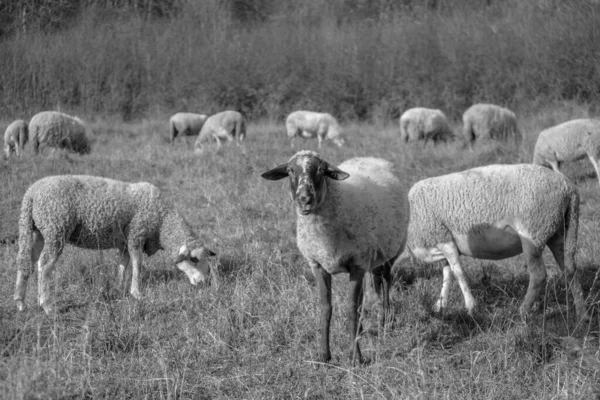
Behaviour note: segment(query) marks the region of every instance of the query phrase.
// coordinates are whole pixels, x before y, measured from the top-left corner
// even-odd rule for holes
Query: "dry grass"
[[[334,278],[334,313],[332,327],[332,363],[328,367],[314,362],[317,349],[318,292],[305,263],[294,244],[292,208],[286,183],[276,184],[261,180],[260,173],[293,155],[281,124],[251,122],[247,142],[198,157],[191,152],[193,137],[168,145],[166,119],[123,123],[99,118],[92,123],[94,141],[90,156],[49,155],[34,160],[29,148],[24,159],[4,161],[0,165],[1,240],[0,301],[0,398],[13,399],[121,398],[182,399],[381,398],[431,399],[598,398],[600,394],[598,359],[598,271],[600,216],[599,188],[591,167],[586,161],[568,167],[565,172],[577,183],[582,195],[579,262],[586,270],[583,285],[595,317],[590,325],[574,326],[562,277],[550,256],[546,258],[551,272],[544,299],[545,313],[540,310],[527,326],[518,319],[518,308],[526,289],[527,277],[521,256],[499,262],[464,260],[474,295],[481,305],[475,320],[465,314],[460,290],[453,288],[450,311],[437,317],[430,310],[442,284],[439,266],[412,266],[413,282],[396,286],[392,293],[393,324],[378,333],[375,313],[369,313],[364,324],[369,328],[361,339],[364,353],[375,361],[364,367],[351,367],[344,354],[347,347],[343,311],[347,275]],[[56,270],[55,294],[64,310],[55,317],[47,317],[34,307],[19,315],[12,299],[15,271],[17,220],[20,200],[26,188],[41,176],[70,173],[99,175],[129,181],[146,180],[158,184],[197,229],[203,241],[221,256],[212,266],[211,285],[199,288],[191,287],[184,275],[170,269],[166,256],[160,253],[148,259],[143,300],[137,301],[114,291],[117,251],[96,252],[67,247]],[[484,164],[529,162],[535,134],[549,121],[588,114],[585,107],[577,106],[567,115],[552,110],[535,113],[521,121],[529,134],[520,149],[486,144],[469,153],[456,144],[434,148],[408,147],[400,142],[397,126],[349,125],[349,148],[326,146],[321,153],[334,164],[355,155],[374,155],[388,158],[399,167],[407,186],[419,179]],[[32,276],[27,301],[35,305],[36,279]],[[317,142],[305,142],[301,147],[314,149]]]

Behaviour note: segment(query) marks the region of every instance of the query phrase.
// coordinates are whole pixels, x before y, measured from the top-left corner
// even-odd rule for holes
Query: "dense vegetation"
[[[417,0],[367,2],[358,0],[210,0],[200,1],[168,0],[90,0],[79,2],[64,0],[32,0],[0,3],[0,111],[6,118],[29,117],[31,112],[58,108],[86,114],[121,115],[124,119],[167,114],[176,110],[200,110],[209,112],[226,107],[238,108],[252,117],[280,118],[297,107],[330,111],[344,120],[357,119],[387,120],[411,105],[440,107],[456,119],[472,102],[489,101],[528,111],[558,100],[593,102],[600,100],[600,5],[590,1],[479,1],[465,0],[450,2]]]

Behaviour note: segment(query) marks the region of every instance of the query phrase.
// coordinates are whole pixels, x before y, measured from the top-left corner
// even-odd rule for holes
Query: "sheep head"
[[[208,263],[207,257],[217,255],[213,252],[203,247],[197,248],[191,250],[185,245],[180,248],[179,255],[175,261],[175,265],[188,276],[191,284],[194,285],[207,280],[210,270]]]
[[[348,178],[349,174],[330,164],[321,158],[317,153],[310,151],[299,151],[286,163],[278,166],[260,175],[265,179],[270,180],[279,180],[289,176],[290,184],[291,196],[296,205],[298,212],[303,215],[307,215],[312,213],[319,208],[326,196],[327,192],[326,178],[337,180],[343,180]]]

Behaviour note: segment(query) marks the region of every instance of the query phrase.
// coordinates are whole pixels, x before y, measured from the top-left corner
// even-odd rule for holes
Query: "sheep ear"
[[[326,167],[324,170],[324,175],[327,177],[331,179],[338,180],[343,180],[347,179],[350,175],[336,167],[329,164],[328,163]]]
[[[287,166],[287,162],[286,164],[282,164],[272,169],[261,174],[261,177],[267,180],[273,180],[273,181],[282,179],[288,177]]]
[[[215,256],[218,255],[214,252],[208,249],[204,248],[202,248],[202,255],[205,256]]]

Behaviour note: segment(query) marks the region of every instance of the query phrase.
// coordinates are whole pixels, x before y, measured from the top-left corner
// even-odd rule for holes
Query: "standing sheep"
[[[440,310],[447,306],[449,292],[453,277],[457,279],[463,294],[467,310],[472,313],[475,303],[459,261],[460,254],[480,259],[504,259],[523,253],[526,259],[530,276],[528,290],[520,310],[522,314],[528,313],[546,281],[546,269],[541,256],[545,246],[549,247],[557,263],[566,273],[578,316],[585,316],[584,304],[578,271],[575,264],[579,211],[579,194],[574,185],[564,177],[545,168],[531,164],[491,165],[418,181],[410,190],[408,196],[411,213],[408,233],[407,248],[414,257],[428,263],[444,260],[446,264],[443,268],[443,287],[435,309]]]
[[[244,140],[246,135],[246,121],[242,114],[236,111],[228,110],[210,116],[205,122],[195,143],[195,151],[200,152],[203,148],[203,143],[216,140],[218,147],[221,147],[221,141],[227,140],[230,144],[236,137],[239,143]]]
[[[169,121],[171,135],[170,140],[172,145],[178,134],[186,136],[194,136],[199,135],[201,129],[208,117],[206,114],[186,113],[180,112],[182,113],[177,113],[172,116]]]
[[[28,129],[28,125],[24,120],[19,119],[14,121],[6,128],[4,136],[4,149],[7,159],[14,152],[16,153],[17,157],[21,157],[25,144],[27,143],[29,138]]]
[[[472,146],[474,141],[481,139],[507,140],[511,139],[517,142],[520,138],[520,133],[517,126],[517,121],[515,113],[508,109],[492,104],[484,104],[480,103],[472,106],[463,113],[463,127],[465,140]]]
[[[425,108],[412,108],[405,111],[399,119],[401,135],[401,139],[405,142],[412,141],[424,141],[424,146],[426,146],[428,141],[432,140],[435,146],[438,141],[447,141],[453,139],[454,135],[447,118],[441,110]]]
[[[385,315],[389,306],[390,269],[395,259],[403,250],[406,239],[406,230],[409,215],[406,194],[400,181],[394,174],[392,164],[385,160],[377,158],[355,158],[348,160],[336,167],[323,160],[317,153],[305,150],[297,153],[286,163],[262,174],[263,179],[276,180],[290,177],[291,195],[295,203],[297,218],[297,245],[310,266],[318,284],[321,298],[320,339],[319,361],[327,362],[331,359],[329,336],[332,311],[331,298],[331,274],[350,273],[350,292],[347,306],[348,330],[350,338],[350,357],[363,362],[356,334],[361,330],[357,311],[362,299],[362,281],[365,273],[373,272],[376,290],[382,298],[383,309],[381,322],[385,321]]]
[[[90,150],[89,144],[86,135],[86,127],[84,123],[81,119],[60,112],[52,111],[45,111],[37,114],[32,118],[29,124],[29,129],[31,133],[31,140],[35,155],[42,151],[45,146],[68,150],[82,154],[87,154]]]
[[[552,168],[556,173],[561,173],[559,169],[561,161],[573,161],[581,159],[587,156],[592,164],[600,182],[600,169],[598,160],[600,156],[600,120],[594,119],[577,119],[568,121],[547,129],[540,133],[536,142],[534,150],[533,163]]]
[[[65,175],[42,178],[30,186],[23,197],[19,222],[19,250],[17,258],[18,269],[14,299],[19,310],[24,310],[27,281],[34,264],[38,261],[38,281],[39,305],[49,314],[52,310],[49,294],[48,281],[66,243],[82,248],[100,250],[115,248],[119,249],[121,256],[119,264],[119,284],[123,290],[125,270],[131,260],[132,270],[131,295],[138,299],[141,297],[138,280],[142,261],[142,252],[150,256],[162,248],[171,253],[176,266],[186,274],[193,285],[205,280],[209,271],[206,256],[215,254],[201,247],[195,247],[196,235],[178,212],[164,200],[159,189],[150,183],[128,183],[100,177]]]
[[[312,138],[317,137],[318,141],[318,148],[320,149],[323,140],[332,140],[339,148],[345,144],[345,140],[341,134],[341,129],[339,123],[331,114],[300,110],[290,113],[286,119],[286,125],[287,135],[291,140],[291,147],[294,148],[295,139],[299,137],[304,138]]]

